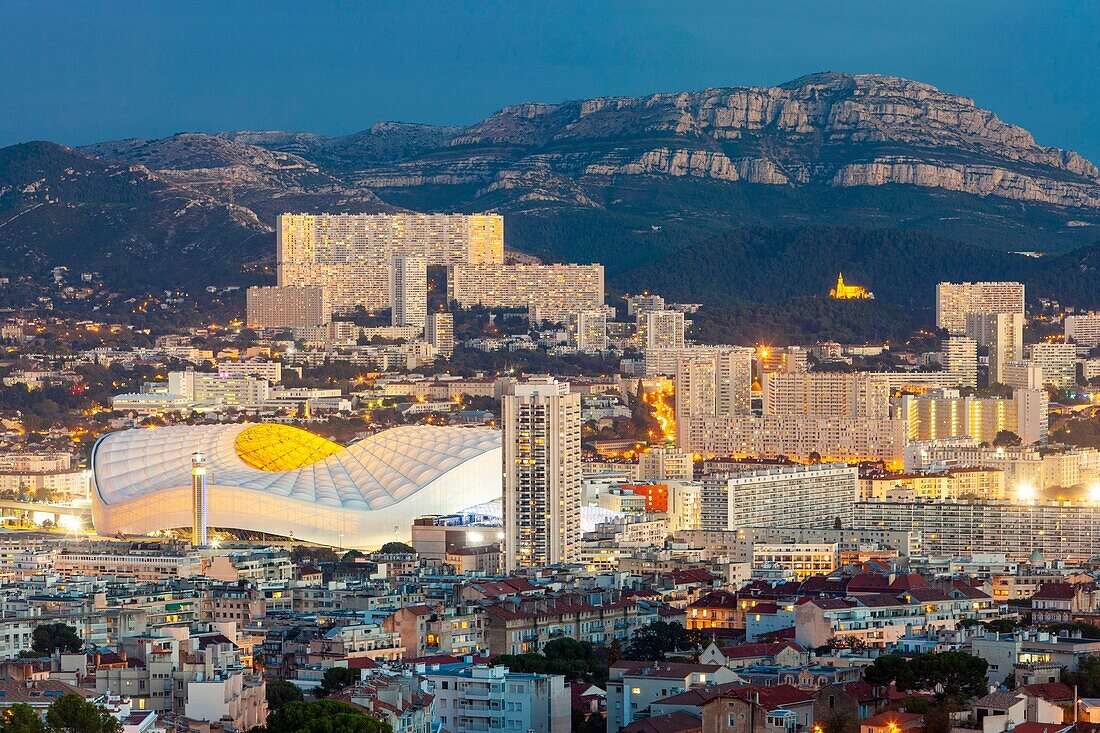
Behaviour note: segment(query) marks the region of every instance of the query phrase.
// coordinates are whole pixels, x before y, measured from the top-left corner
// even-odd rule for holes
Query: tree
[[[119,722],[106,710],[76,694],[70,693],[58,698],[47,710],[46,721],[51,733],[121,733],[122,728]]]
[[[313,690],[318,697],[325,697],[334,693],[350,685],[359,680],[360,676],[353,670],[343,667],[333,667],[324,672],[320,687]]]
[[[494,663],[518,672],[562,674],[571,682],[583,681],[602,687],[606,685],[609,671],[607,662],[597,653],[596,647],[589,642],[581,642],[569,637],[561,637],[547,642],[543,647],[542,653],[530,653],[519,655],[502,655],[495,658]]]
[[[278,711],[288,703],[301,701],[305,698],[300,688],[289,682],[282,680],[269,680],[266,685],[266,695],[269,711]]]
[[[906,659],[896,654],[887,654],[878,657],[864,672],[864,678],[869,684],[877,686],[886,686],[898,682],[898,689],[911,689],[907,687],[902,688],[902,680],[908,681],[908,669]]]
[[[80,651],[83,647],[83,640],[76,634],[76,629],[61,622],[42,624],[34,628],[32,636],[32,650],[41,654],[51,655],[58,650],[71,653]]]
[[[381,553],[386,554],[415,554],[415,549],[406,543],[398,542],[388,542],[382,546]]]
[[[1018,446],[1023,442],[1019,435],[1009,430],[999,430],[994,438],[993,445],[996,447],[1001,447]]]
[[[959,695],[974,696],[982,694],[986,687],[986,671],[989,665],[984,659],[961,652],[943,652],[916,656],[909,660],[895,654],[882,655],[864,671],[865,680],[872,685],[887,685],[893,682],[899,691],[935,691],[939,697],[951,697]]]
[[[658,621],[636,630],[623,652],[623,658],[631,660],[664,660],[669,653],[691,650],[695,656],[703,649],[707,642],[706,633],[695,630],[690,631],[678,623]]]
[[[353,549],[348,551],[341,557],[341,561],[346,563],[349,562],[355,562],[362,559],[366,559],[366,555],[362,552],[358,550]]]
[[[1077,670],[1063,670],[1063,681],[1068,685],[1077,687],[1081,697],[1094,697],[1100,695],[1100,657],[1087,657],[1081,659]]]
[[[289,702],[280,710],[270,713],[267,722],[267,733],[393,733],[390,725],[342,702],[331,700],[320,700],[312,702]]]
[[[851,733],[858,728],[854,717],[850,714],[838,708],[830,712],[822,722],[821,729],[823,733]]]
[[[47,729],[38,713],[26,703],[15,703],[9,708],[6,719],[0,725],[0,729],[5,733],[46,733]]]

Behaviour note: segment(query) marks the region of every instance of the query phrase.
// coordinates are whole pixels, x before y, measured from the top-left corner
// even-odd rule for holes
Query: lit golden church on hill
[[[830,297],[837,299],[874,299],[874,294],[863,287],[859,285],[845,284],[842,273],[839,273],[836,287],[829,292]]]

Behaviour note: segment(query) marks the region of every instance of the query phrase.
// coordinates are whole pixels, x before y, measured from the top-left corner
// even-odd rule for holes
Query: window
[[[631,690],[631,694],[634,695],[640,695],[641,691],[640,687],[632,687]]]

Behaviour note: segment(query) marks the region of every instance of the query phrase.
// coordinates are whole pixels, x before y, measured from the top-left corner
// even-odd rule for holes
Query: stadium
[[[392,540],[407,540],[412,520],[419,515],[456,513],[470,506],[499,499],[502,493],[501,440],[498,430],[478,427],[405,426],[387,430],[345,446],[292,426],[267,423],[165,427],[129,430],[106,434],[94,445],[91,460],[94,483],[92,517],[97,533],[139,535],[161,530],[191,526],[191,459],[199,451],[207,458],[207,522],[213,527],[268,533],[335,547],[372,549]]]

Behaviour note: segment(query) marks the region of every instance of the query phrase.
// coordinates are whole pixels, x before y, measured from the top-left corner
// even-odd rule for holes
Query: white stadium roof
[[[476,503],[501,497],[501,442],[498,430],[472,427],[407,426],[380,432],[345,448],[303,430],[279,424],[236,424],[228,425],[164,427],[123,431],[104,436],[93,449],[92,465],[95,487],[93,518],[98,532],[137,534],[191,524],[191,454],[202,452],[207,464],[209,525],[266,532],[342,547],[374,547],[394,539],[407,539],[412,519],[422,514],[455,512]]]

